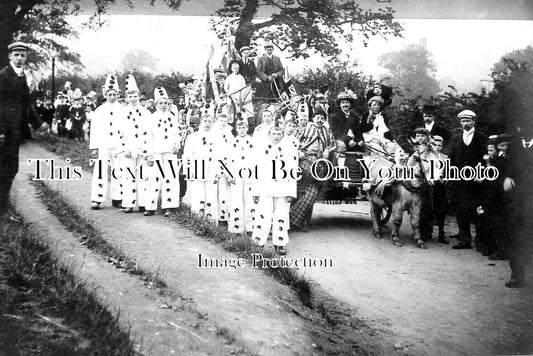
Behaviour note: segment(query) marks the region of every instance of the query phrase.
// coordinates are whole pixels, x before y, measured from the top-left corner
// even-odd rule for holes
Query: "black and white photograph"
[[[0,355],[533,355],[533,0],[1,0],[0,29]]]

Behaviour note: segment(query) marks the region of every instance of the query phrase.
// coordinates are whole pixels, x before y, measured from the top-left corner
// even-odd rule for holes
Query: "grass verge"
[[[180,224],[193,230],[196,234],[220,245],[225,250],[236,254],[240,257],[250,260],[253,253],[260,253],[266,258],[275,259],[277,255],[271,251],[265,250],[253,243],[249,237],[244,234],[234,234],[230,233],[224,228],[218,226],[210,220],[192,212],[189,206],[182,204],[172,216],[172,219]],[[311,298],[312,294],[309,280],[298,273],[297,269],[293,268],[275,268],[258,266],[264,271],[275,278],[279,281],[291,287],[297,294],[301,302],[306,306],[312,308]]]
[[[92,168],[89,161],[91,157],[88,142],[81,142],[62,137],[55,135],[49,135],[37,136],[36,134],[35,142],[50,151],[70,160],[70,165],[75,166],[81,166],[83,170],[91,172]]]
[[[151,289],[155,289],[162,294],[167,284],[159,277],[159,271],[153,272],[143,269],[134,261],[127,257],[125,253],[118,248],[110,245],[99,230],[94,225],[92,221],[80,215],[74,205],[62,194],[48,187],[44,182],[31,180],[31,184],[35,186],[38,194],[43,202],[65,227],[65,228],[79,237],[81,243],[89,248],[89,249],[102,255],[111,263],[116,267],[127,273],[138,276],[144,281],[145,286]]]
[[[85,287],[83,283],[53,257],[48,247],[35,236],[27,225],[10,221],[0,216],[0,354],[12,355],[19,354],[70,355],[136,355],[130,337],[129,330],[121,330],[118,323],[118,316],[114,316],[98,303],[96,295]]]

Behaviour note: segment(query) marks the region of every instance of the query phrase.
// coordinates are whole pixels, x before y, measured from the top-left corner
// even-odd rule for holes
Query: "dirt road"
[[[392,332],[395,343],[410,354],[431,355],[455,355],[533,353],[533,280],[531,273],[525,289],[509,289],[504,287],[504,282],[509,278],[510,270],[507,261],[490,261],[473,250],[454,250],[449,246],[439,244],[434,241],[428,244],[428,250],[419,250],[410,238],[408,219],[404,219],[401,236],[406,244],[401,248],[393,246],[390,241],[390,229],[383,240],[373,238],[367,202],[356,205],[315,205],[315,211],[309,233],[294,233],[291,237],[289,256],[295,257],[312,256],[332,258],[335,268],[308,268],[304,272],[335,297],[349,304],[374,327]],[[446,229],[455,233],[452,222],[448,221]]]

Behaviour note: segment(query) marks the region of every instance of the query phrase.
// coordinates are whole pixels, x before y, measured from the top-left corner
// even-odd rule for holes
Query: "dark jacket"
[[[487,136],[476,129],[471,142],[470,145],[466,146],[463,141],[463,132],[459,133],[452,137],[449,147],[449,157],[451,165],[456,166],[460,169],[463,167],[468,166],[474,167],[479,163],[483,164],[483,156],[486,151]]]
[[[351,129],[354,136],[354,140],[358,142],[362,140],[362,133],[360,127],[360,120],[358,116],[352,111],[350,111],[348,116],[339,109],[329,116],[329,126],[332,132],[335,139],[344,141],[348,148],[348,143],[352,138],[347,134]]]
[[[241,60],[240,62],[239,60],[240,70],[240,74],[244,77],[246,84],[249,84],[254,82],[256,77],[257,77],[257,70],[254,61],[250,58],[248,58],[246,63],[245,63]]]
[[[264,55],[258,59],[257,70],[257,74],[259,78],[263,81],[267,81],[269,76],[274,73],[277,73],[277,76],[281,78],[284,74],[284,68],[279,57],[272,55],[272,66],[273,67],[269,68],[269,61],[267,56]]]
[[[19,77],[10,65],[9,65],[0,70],[0,133],[5,135],[12,142],[20,142],[23,130],[23,126],[28,123],[37,128],[43,123],[30,102],[29,88],[28,88],[25,77]]]

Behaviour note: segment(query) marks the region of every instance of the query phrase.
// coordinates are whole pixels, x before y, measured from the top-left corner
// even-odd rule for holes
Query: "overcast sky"
[[[386,40],[373,37],[365,49],[358,40],[351,48],[346,48],[347,55],[358,62],[365,74],[377,76],[385,71],[377,65],[377,57],[389,51],[397,51],[410,44],[419,44],[421,37],[426,39],[428,49],[434,56],[438,68],[437,79],[442,80],[444,85],[455,84],[462,90],[478,90],[482,79],[487,79],[492,66],[504,53],[533,44],[533,20],[412,19],[408,14],[415,14],[419,17],[448,17],[477,18],[517,18],[526,19],[531,17],[531,0],[513,0],[504,2],[473,0],[468,1],[396,0],[389,4],[396,9],[398,17],[405,29],[403,38],[393,38]],[[223,51],[209,25],[207,16],[186,16],[182,14],[206,15],[214,12],[220,5],[221,1],[193,0],[185,1],[177,15],[168,15],[170,11],[162,6],[148,7],[145,1],[138,0],[133,10],[123,6],[112,9],[106,18],[109,24],[97,31],[82,29],[79,38],[72,43],[72,47],[80,53],[88,75],[117,70],[124,54],[132,50],[143,49],[159,59],[158,72],[178,71],[195,75],[202,72],[207,58],[206,48],[212,43],[217,50],[215,56],[220,58]],[[323,59],[314,57],[306,61],[291,61],[283,58],[291,73],[296,73],[306,66],[315,67],[323,65]],[[86,20],[85,15],[71,18],[72,23],[77,25]],[[216,57],[212,63],[219,63]],[[500,7],[490,6],[499,3]],[[483,2],[488,6],[479,6]],[[367,0],[362,0],[363,7]]]

